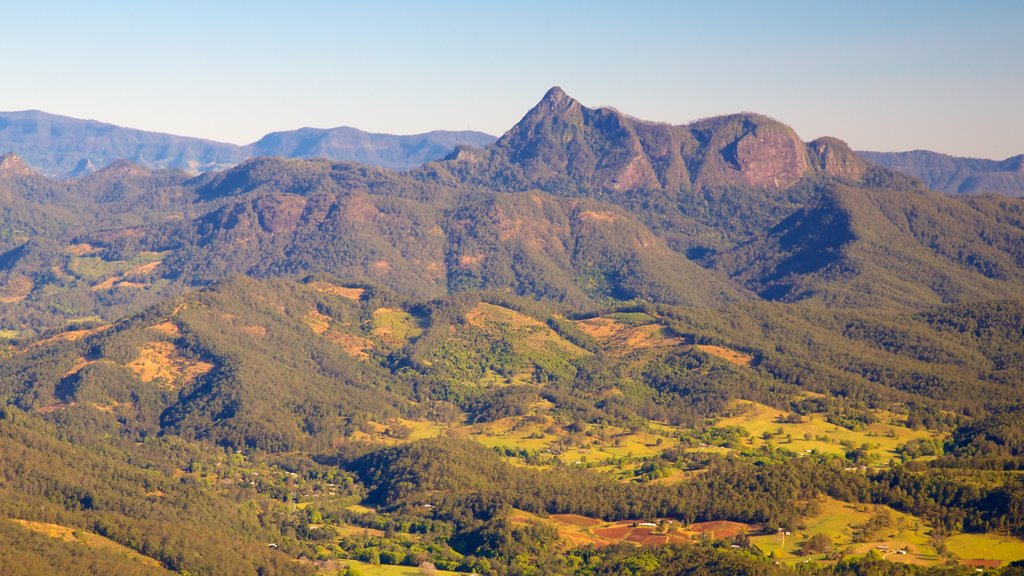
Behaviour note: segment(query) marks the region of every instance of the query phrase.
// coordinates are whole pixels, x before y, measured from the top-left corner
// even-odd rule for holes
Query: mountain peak
[[[109,176],[121,177],[137,176],[149,173],[146,168],[127,159],[120,159],[114,161],[105,167],[94,173]]]
[[[560,86],[552,86],[545,94],[541,100],[544,101],[554,103],[558,103],[573,100]]]
[[[81,158],[73,170],[66,174],[66,177],[71,178],[76,178],[95,173],[97,169],[90,159],[86,158]]]
[[[0,156],[0,175],[5,176],[22,176],[35,174],[35,171],[24,162],[20,157],[13,153],[8,153]]]
[[[539,114],[544,115],[561,114],[571,109],[580,107],[579,102],[572,98],[561,87],[555,86],[548,90],[538,104],[531,110],[531,114]]]

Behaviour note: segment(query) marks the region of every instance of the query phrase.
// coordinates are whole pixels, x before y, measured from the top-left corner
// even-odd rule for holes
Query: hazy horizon
[[[274,131],[349,126],[369,132],[415,134],[437,130],[475,130],[500,136],[555,84],[588,107],[610,106],[643,120],[683,124],[704,117],[747,111],[768,115],[794,127],[803,140],[834,135],[859,150],[892,151],[926,149],[953,155],[1000,159],[1024,153],[1024,112],[1018,102],[1024,83],[1017,57],[1024,52],[1024,5],[1012,2],[869,2],[847,5],[806,2],[709,4],[576,2],[498,4],[385,2],[369,6],[302,1],[281,9],[267,2],[225,2],[209,5],[193,1],[154,5],[102,1],[97,3],[45,2],[7,8],[7,32],[0,42],[8,55],[0,65],[5,81],[0,110],[36,110],[145,130],[247,145]]]

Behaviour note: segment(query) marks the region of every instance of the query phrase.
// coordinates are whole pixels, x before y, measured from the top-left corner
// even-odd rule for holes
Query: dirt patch
[[[336,285],[320,281],[309,283],[309,286],[317,291],[323,293],[332,294],[356,301],[360,301],[365,292],[365,288],[355,288]]]
[[[382,260],[381,261],[377,261],[371,264],[371,269],[378,273],[386,273],[390,272],[392,268],[390,262]]]
[[[712,356],[714,356],[736,365],[749,366],[752,362],[754,358],[752,355],[740,352],[729,348],[712,345],[697,345],[696,348]]]

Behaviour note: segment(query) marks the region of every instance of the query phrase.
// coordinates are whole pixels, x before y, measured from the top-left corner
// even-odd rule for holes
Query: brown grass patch
[[[516,311],[489,303],[481,302],[468,312],[465,317],[467,322],[471,325],[481,327],[487,322],[500,323],[507,323],[516,327],[545,327],[546,325],[540,321]]]
[[[163,385],[173,389],[181,386],[190,384],[213,369],[214,365],[210,363],[190,359],[183,356],[172,343],[160,341],[147,343],[141,350],[139,358],[128,363],[126,367],[133,371],[140,380],[147,383],[161,381]]]
[[[111,328],[113,324],[107,324],[96,328],[79,330],[72,330],[64,332],[55,336],[38,341],[32,344],[29,348],[44,346],[52,343],[64,341],[76,341],[85,337],[102,332]]]
[[[689,526],[689,529],[702,534],[707,534],[713,538],[718,539],[732,538],[742,533],[746,533],[752,531],[752,527],[744,523],[728,521],[710,521],[706,522],[696,523]]]
[[[392,268],[391,264],[388,261],[383,260],[377,261],[371,264],[371,269],[378,273],[386,273],[390,272]]]
[[[315,334],[321,335],[325,333],[330,327],[331,318],[324,314],[313,308],[308,311],[304,318],[305,322]]]
[[[102,281],[92,286],[91,290],[93,291],[108,290],[113,288],[115,284],[123,279],[123,276],[113,276]]]
[[[697,345],[696,348],[712,356],[714,356],[736,365],[749,366],[752,362],[754,358],[752,355],[740,352],[736,350],[724,347],[712,345]]]
[[[0,303],[15,303],[24,300],[31,292],[34,286],[33,280],[23,275],[19,275],[12,278],[2,290],[3,295],[0,295]]]
[[[689,343],[684,338],[676,334],[669,329],[659,324],[648,324],[637,326],[630,326],[605,317],[598,317],[577,322],[577,326],[584,332],[597,340],[607,347],[615,355],[623,355],[634,350],[665,347],[683,346]]]
[[[69,254],[79,257],[85,256],[97,253],[101,250],[87,243],[82,243],[69,246],[64,250]]]
[[[440,279],[444,277],[444,273],[445,269],[442,262],[434,261],[430,261],[426,263],[426,269],[430,274],[436,278]]]
[[[593,533],[598,536],[614,540],[623,540],[631,533],[632,529],[630,526],[620,525],[604,528],[597,528],[593,530]]]
[[[598,526],[602,524],[600,520],[576,514],[553,514],[549,517],[558,522],[578,527],[587,527]]]
[[[638,527],[632,529],[632,530],[625,540],[631,542],[642,544],[647,539],[652,536],[653,529],[646,527]]]
[[[265,327],[257,325],[246,325],[238,328],[239,332],[249,335],[254,336],[263,337],[267,335],[267,330]]]
[[[180,330],[176,324],[168,320],[151,326],[149,328],[156,331],[171,337],[176,337],[180,335]]]
[[[460,266],[475,266],[481,264],[486,258],[486,254],[481,253],[476,255],[466,255],[460,256],[459,260]]]
[[[152,273],[162,262],[162,259],[148,263],[139,265],[129,270],[124,276],[139,275],[147,275]]]
[[[345,352],[354,357],[363,360],[368,359],[369,355],[368,351],[372,350],[374,346],[370,340],[362,337],[346,333],[334,332],[330,332],[325,336],[330,340],[340,345]]]
[[[116,275],[108,278],[92,286],[92,291],[108,290],[115,287],[134,288],[145,288],[147,284],[126,280],[126,278],[144,276],[150,274],[163,262],[159,260],[136,266],[132,268],[122,275]]]
[[[580,220],[584,220],[606,222],[612,222],[616,219],[616,215],[612,212],[582,211],[579,215]]]
[[[357,288],[340,286],[321,281],[317,281],[309,284],[315,291],[339,296],[356,301],[360,301],[365,292],[365,288]]]
[[[120,554],[151,567],[158,568],[163,566],[155,559],[138,553],[138,552],[97,534],[82,530],[55,524],[16,519],[9,520],[27,529],[64,542],[81,544],[91,548]]]
[[[93,361],[88,360],[81,356],[76,362],[62,377],[62,379],[76,374],[87,366],[93,363]]]

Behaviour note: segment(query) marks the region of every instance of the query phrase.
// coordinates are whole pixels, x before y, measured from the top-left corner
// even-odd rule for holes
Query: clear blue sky
[[[1024,1],[860,0],[687,2],[683,1],[374,1],[356,2],[293,0],[288,2],[169,0],[62,2],[0,0],[0,110],[34,109],[146,129],[246,144],[273,130],[348,125],[371,131],[409,134],[435,129],[476,129],[499,135],[510,127],[554,84],[588,106],[611,106],[641,118],[681,124],[705,116],[742,111],[762,112],[792,125],[806,141],[825,134],[845,139],[857,149],[896,150],[927,148],[951,154],[1001,158],[1024,152]]]

